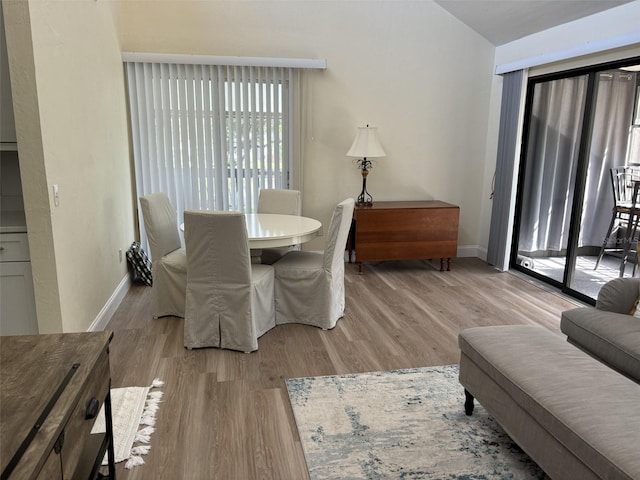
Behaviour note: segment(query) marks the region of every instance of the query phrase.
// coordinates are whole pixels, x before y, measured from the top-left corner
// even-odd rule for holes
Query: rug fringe
[[[151,434],[156,430],[153,427],[147,426],[138,431],[135,436],[134,443],[138,442],[141,443],[149,443]]]
[[[165,385],[164,381],[163,381],[158,378],[155,378],[152,383],[151,388],[155,388],[160,387]]]
[[[161,387],[166,384],[158,378],[155,378],[149,388],[144,409],[140,420],[139,425],[144,426],[135,434],[134,444],[138,443],[149,444],[151,435],[155,431],[156,415],[163,395],[163,391],[151,391],[151,389]],[[137,466],[145,464],[142,455],[147,455],[151,449],[151,445],[138,445],[132,447],[130,456],[125,465],[126,470]]]
[[[155,426],[155,416],[151,415],[143,415],[140,422],[140,425],[153,426]]]
[[[140,445],[142,446],[133,447],[131,451],[132,456],[133,455],[145,455],[149,453],[151,447],[147,445]]]
[[[130,469],[137,466],[145,464],[145,463],[141,456],[137,456],[132,455],[127,461],[125,465],[125,469]]]
[[[150,392],[148,395],[147,404],[157,404],[163,396],[163,392],[159,391],[161,392]]]

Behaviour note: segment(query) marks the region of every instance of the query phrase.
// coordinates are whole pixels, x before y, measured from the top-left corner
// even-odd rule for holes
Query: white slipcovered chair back
[[[353,199],[346,199],[338,204],[335,208],[331,219],[324,252],[324,267],[327,271],[331,272],[341,268],[344,272],[344,254],[351,224],[353,213],[355,203]]]
[[[151,252],[152,262],[175,250],[182,247],[178,230],[177,217],[176,213],[168,197],[164,192],[160,192],[140,197],[140,202],[146,231]]]
[[[302,209],[301,192],[297,190],[283,189],[260,189],[257,212],[264,213],[294,215],[301,215]],[[261,263],[271,265],[284,256],[288,251],[295,250],[299,250],[299,245],[294,246],[264,249],[260,253]]]
[[[257,211],[259,213],[286,214],[289,215],[301,215],[302,211],[301,192],[297,190],[281,189],[260,189]]]
[[[251,352],[258,349],[257,338],[275,326],[273,267],[266,265],[255,265],[251,263],[245,219],[243,213],[231,212],[188,211],[184,215],[186,248],[188,263],[188,269],[184,334],[184,345],[188,348],[215,347]]]
[[[323,265],[331,284],[332,298],[331,303],[332,315],[338,318],[343,317],[345,306],[344,267],[344,254],[353,216],[353,212],[355,203],[353,199],[346,199],[338,204],[335,208],[331,220],[327,237],[327,241],[324,252]]]
[[[338,319],[344,315],[345,303],[344,276],[344,252],[353,214],[354,199],[346,199],[335,207],[328,230],[326,243],[324,252],[293,251],[288,253],[280,260],[274,263],[275,279],[276,324],[301,323],[329,329],[334,327]]]
[[[151,251],[153,284],[152,289],[152,307],[153,317],[172,316],[184,317],[187,268],[187,263],[185,250],[181,244],[177,222],[177,215],[166,193],[155,193],[140,197],[140,203],[145,227]]]

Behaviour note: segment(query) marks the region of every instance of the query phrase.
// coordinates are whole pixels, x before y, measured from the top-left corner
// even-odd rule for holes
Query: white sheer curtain
[[[614,199],[611,185],[610,170],[613,167],[626,165],[630,126],[632,117],[636,79],[636,73],[615,71],[599,72],[594,122],[592,133],[589,163],[583,206],[581,229],[578,246],[598,246],[602,244],[610,222]]]
[[[137,191],[137,197],[160,191],[166,192],[177,211],[179,223],[185,209],[203,209],[255,211],[259,190],[263,188],[288,188],[292,143],[292,87],[295,69],[278,67],[251,67],[127,62],[126,66]],[[146,244],[146,234],[140,220],[141,243]]]
[[[527,160],[523,193],[522,216],[520,223],[519,252],[561,252],[567,248],[578,157],[584,113],[588,76],[584,75],[536,84],[527,151]],[[600,246],[609,224],[613,203],[609,171],[611,167],[625,164],[636,77],[623,71],[599,72],[598,78],[594,120],[591,132],[591,140],[580,235],[578,246]]]
[[[581,130],[587,84],[587,75],[535,84],[527,151],[526,166],[523,191],[522,217],[520,222],[519,251],[532,252],[549,250],[558,251],[566,249],[579,147],[579,136]]]

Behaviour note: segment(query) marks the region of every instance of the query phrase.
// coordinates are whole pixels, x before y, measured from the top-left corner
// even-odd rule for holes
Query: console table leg
[[[107,449],[109,480],[116,480],[116,474],[115,459],[112,416],[111,391],[110,393],[110,389],[104,403],[105,410],[106,430],[106,435],[108,439]],[[108,386],[111,386],[110,381]]]
[[[451,262],[451,258],[447,258],[447,271],[449,271],[452,269],[450,268]]]
[[[444,258],[440,258],[440,270],[441,272],[444,271]]]

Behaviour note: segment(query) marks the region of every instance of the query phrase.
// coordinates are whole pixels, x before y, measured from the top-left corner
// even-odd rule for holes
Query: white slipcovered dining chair
[[[161,192],[139,197],[146,231],[150,246],[152,262],[152,307],[153,317],[171,316],[184,317],[185,307],[185,297],[187,278],[187,262],[185,250],[182,246],[178,230],[176,213],[166,193]]]
[[[257,213],[268,213],[275,214],[296,215],[300,216],[302,212],[301,192],[297,190],[285,189],[261,189],[259,195]],[[260,258],[261,263],[271,265],[281,258],[289,251],[299,249],[299,246],[285,247],[262,249]]]
[[[353,214],[354,199],[347,199],[335,206],[328,231],[324,252],[291,251],[273,265],[275,269],[275,290],[276,324],[299,323],[311,325],[330,330],[344,314],[345,302],[344,277],[344,252]]]
[[[191,211],[187,210],[184,214],[185,240],[188,263],[185,322],[184,327],[184,346],[188,348],[215,347],[250,352],[258,349],[258,338],[275,326],[274,295],[274,270],[272,266],[251,263],[245,218],[241,212]]]

